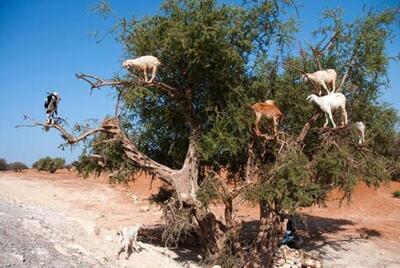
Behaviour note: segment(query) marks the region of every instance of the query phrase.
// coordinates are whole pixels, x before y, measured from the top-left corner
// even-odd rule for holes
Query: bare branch
[[[312,51],[313,53],[314,58],[318,66],[319,70],[322,70],[322,66],[320,62],[320,58],[319,60],[320,55],[319,51],[310,44],[312,43],[307,42],[307,44]]]
[[[334,35],[331,38],[326,44],[323,48],[319,49],[319,53],[321,53],[331,46],[334,41],[336,40],[337,36],[339,33],[339,31],[336,31]]]
[[[91,85],[91,90],[95,89],[95,88],[99,89],[102,87],[107,86],[116,87],[130,84],[126,81],[121,80],[117,80],[103,79],[96,76],[87,74],[81,74],[83,73],[79,74],[75,74],[75,75],[77,79],[81,79],[87,82]]]
[[[303,142],[311,127],[314,122],[318,119],[322,112],[318,111],[311,117],[303,127],[297,139],[297,143],[300,144]]]
[[[354,51],[349,63],[349,64],[342,79],[340,84],[336,91],[337,92],[341,92],[343,90],[342,88],[347,79],[354,64],[355,64],[356,56],[358,52],[358,46]]]
[[[118,114],[119,106],[121,98],[122,91],[118,90],[117,102],[116,103],[114,117],[117,118]]]
[[[301,69],[287,62],[285,64],[289,67],[293,69],[298,71],[304,75],[310,83],[316,92],[319,92],[320,90],[320,88],[314,83],[312,79],[309,79],[309,78],[306,72],[304,71],[306,70],[301,70]]]
[[[122,87],[136,86],[149,87],[157,88],[166,92],[173,97],[181,97],[180,92],[184,92],[161,82],[146,83],[138,78],[137,77],[136,81],[132,80],[128,81],[126,80],[104,79],[93,75],[87,74],[80,74],[75,74],[76,77],[85,81],[90,84],[91,90],[96,89],[100,89],[101,87],[110,86],[119,89]]]
[[[25,120],[29,120],[33,123],[26,125],[17,125],[16,128],[21,127],[30,127],[41,126],[46,128],[47,129],[53,128],[57,130],[61,133],[63,139],[70,145],[75,144],[87,138],[87,137],[99,132],[103,131],[105,130],[101,127],[89,130],[78,136],[75,136],[69,133],[65,128],[58,124],[50,124],[38,122],[32,118],[28,116],[25,115]]]
[[[318,66],[319,70],[323,70],[320,59],[320,57],[325,50],[330,47],[333,42],[335,41],[337,36],[339,32],[337,30],[335,33],[330,39],[324,46],[325,47],[320,48],[322,44],[325,40],[327,36],[325,36],[314,48],[311,43],[307,42],[307,44],[312,51],[313,53],[314,58]]]

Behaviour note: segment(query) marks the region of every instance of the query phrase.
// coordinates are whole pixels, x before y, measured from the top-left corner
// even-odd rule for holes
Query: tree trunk
[[[273,254],[279,243],[279,242],[283,235],[283,220],[274,210],[274,206],[270,206],[265,203],[260,203],[260,221],[259,230],[256,238],[254,242],[248,258],[244,267],[250,268],[261,267],[266,268],[271,267]]]
[[[176,171],[171,175],[171,179],[173,182],[180,200],[183,202],[190,204],[197,204],[196,193],[198,189],[199,161],[196,142],[197,142],[197,136],[191,135],[188,148],[184,163],[181,169]]]
[[[223,250],[226,237],[227,230],[225,226],[222,222],[218,221],[213,213],[209,212],[205,214],[202,210],[194,208],[193,212],[194,216],[198,224],[199,228],[197,233],[205,247],[208,253],[210,259],[217,259],[221,254]]]

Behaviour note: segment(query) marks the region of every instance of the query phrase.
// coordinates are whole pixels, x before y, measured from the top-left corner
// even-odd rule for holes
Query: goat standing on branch
[[[277,135],[277,126],[278,124],[284,116],[280,109],[279,108],[275,103],[275,102],[271,100],[267,100],[264,102],[258,102],[250,106],[254,111],[256,116],[255,125],[256,134],[260,136],[262,135],[259,129],[259,124],[260,120],[263,115],[268,119],[272,119],[273,121],[273,135]]]
[[[335,87],[337,75],[336,71],[333,69],[329,69],[325,70],[317,71],[313,73],[306,73],[300,78],[306,83],[309,79],[319,87],[319,96],[321,96],[321,86],[326,90],[328,95],[335,92]],[[332,91],[329,91],[327,84],[331,85]]]
[[[360,145],[364,143],[365,141],[365,124],[361,121],[359,121],[355,123],[355,126],[357,130],[359,133],[359,142],[358,142]]]
[[[328,116],[331,121],[334,128],[336,128],[336,125],[333,119],[332,115],[332,111],[337,110],[335,109],[341,108],[344,119],[344,123],[342,120],[342,125],[347,125],[348,120],[347,122],[346,101],[346,97],[341,93],[333,93],[333,94],[320,97],[313,94],[309,95],[307,98],[308,101],[316,103],[319,107],[325,114],[326,121],[324,125],[325,128],[328,124]]]
[[[50,94],[45,98],[44,108],[46,109],[47,120],[46,121],[47,124],[54,124],[54,114],[58,115],[58,111],[57,110],[59,101],[60,103],[61,98],[57,92],[54,92]]]
[[[152,83],[157,73],[158,68],[161,63],[160,62],[156,57],[148,55],[149,56],[144,56],[134,59],[125,60],[122,64],[124,68],[129,69],[127,70],[132,71],[132,69],[134,69],[138,71],[142,71],[144,74],[145,83]],[[152,76],[150,80],[148,80],[147,73],[147,71],[152,72]]]

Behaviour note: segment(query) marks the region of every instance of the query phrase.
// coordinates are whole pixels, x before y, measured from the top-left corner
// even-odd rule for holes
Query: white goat
[[[132,68],[138,71],[143,71],[145,80],[146,84],[147,82],[151,83],[154,79],[157,73],[158,68],[161,63],[160,62],[156,57],[147,55],[149,56],[144,56],[134,59],[130,59],[126,60],[122,63],[123,67],[129,70],[130,71],[132,71],[131,67]],[[147,73],[147,71],[152,72],[152,76],[150,80],[148,80]]]
[[[325,70],[317,71],[313,73],[307,73],[304,75],[302,75],[301,79],[306,83],[309,79],[310,80],[316,84],[319,88],[319,96],[321,96],[321,86],[326,90],[328,95],[335,92],[335,87],[337,76],[337,72],[333,69],[329,69]],[[326,84],[330,84],[332,88],[332,91],[330,92]]]
[[[359,144],[363,144],[365,141],[365,124],[361,121],[359,121],[355,123],[355,126],[359,133]]]
[[[122,228],[116,233],[119,237],[120,248],[116,257],[118,260],[120,255],[124,250],[127,254],[125,258],[128,259],[129,257],[132,253],[132,249],[134,249],[136,253],[137,252],[139,251],[139,246],[137,242],[137,237],[139,229],[143,226],[140,224]]]
[[[55,118],[54,114],[56,114],[58,117],[58,110],[57,112],[58,105],[61,99],[60,95],[56,92],[54,92],[50,94],[45,98],[44,108],[46,109],[46,113],[47,117],[46,124],[54,124],[54,118]]]
[[[336,125],[333,119],[332,115],[332,111],[337,110],[335,109],[341,108],[344,119],[344,123],[346,126],[347,122],[346,101],[346,97],[341,93],[332,93],[334,94],[326,95],[321,97],[317,96],[314,94],[308,95],[307,100],[311,102],[315,102],[325,114],[326,121],[324,125],[325,128],[328,124],[328,116],[331,121],[334,128],[336,128]],[[342,124],[343,126],[343,122],[342,120]]]

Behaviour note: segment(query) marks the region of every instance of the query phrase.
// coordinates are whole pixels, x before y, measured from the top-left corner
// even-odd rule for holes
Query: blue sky
[[[67,117],[71,123],[91,118],[102,118],[108,114],[112,114],[114,102],[111,96],[112,89],[97,91],[90,95],[89,86],[75,78],[74,73],[81,72],[95,74],[104,77],[110,77],[123,71],[120,65],[123,55],[122,46],[111,36],[106,37],[100,44],[88,34],[94,31],[106,31],[111,25],[111,21],[106,21],[88,10],[98,1],[71,0],[67,1],[41,0],[0,0],[0,158],[5,158],[8,162],[19,161],[31,164],[37,159],[48,155],[64,157],[69,162],[75,160],[80,153],[79,149],[63,151],[57,148],[62,141],[58,133],[54,131],[45,133],[39,128],[14,128],[14,126],[23,123],[23,115],[28,114],[38,119],[44,119],[43,103],[46,92],[56,90],[62,95],[59,112],[63,117]],[[364,4],[381,8],[398,5],[398,0],[377,0],[373,1],[345,0],[303,0],[299,9],[302,28],[298,36],[302,39],[311,40],[310,31],[318,28],[320,12],[329,7],[342,7],[345,11],[346,19],[351,19],[360,14]],[[110,0],[114,11],[119,17],[129,17],[133,15],[138,18],[157,13],[161,0],[140,0],[130,1]],[[391,87],[384,92],[383,100],[391,103],[400,110],[400,63],[391,62],[389,76]],[[389,45],[388,51],[392,56],[400,52],[400,39],[397,35],[395,42]],[[400,35],[399,26],[396,34]]]

